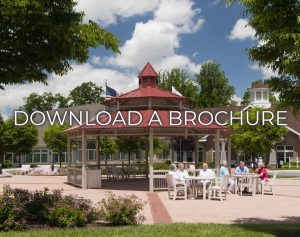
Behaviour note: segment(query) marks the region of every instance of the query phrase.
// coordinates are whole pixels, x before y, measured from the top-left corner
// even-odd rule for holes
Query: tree
[[[6,149],[5,145],[6,145],[5,137],[4,136],[5,128],[5,124],[1,114],[0,115],[0,163],[3,164],[3,157],[5,153]]]
[[[116,141],[108,137],[101,137],[99,140],[99,154],[101,154],[105,156],[105,166],[107,166],[107,156],[112,155],[117,152],[117,145]],[[100,169],[100,164],[98,164],[98,169]]]
[[[240,125],[240,121],[235,123],[230,126],[233,132],[231,136],[233,146],[236,150],[244,152],[247,156],[255,156],[259,154],[270,154],[271,150],[282,138],[286,134],[287,130],[284,126],[279,126],[275,124],[276,118],[273,119],[274,126],[268,122],[262,125],[262,113],[264,110],[260,108],[254,108],[249,110],[248,109],[249,117],[249,123],[255,124],[258,119],[257,125],[250,125],[247,121],[246,115],[244,111],[243,118],[243,125]],[[266,118],[270,118],[270,115],[267,114]]]
[[[300,4],[299,0],[263,0],[237,0],[245,6],[244,14],[249,18],[249,25],[256,31],[256,35],[260,40],[257,45],[247,49],[250,59],[254,61],[258,61],[260,66],[268,67],[277,72],[280,76],[276,77],[272,77],[268,83],[272,91],[280,93],[279,97],[282,104],[294,108],[294,112],[299,112],[300,106],[300,20],[299,12]],[[236,0],[228,0],[229,5]]]
[[[83,23],[84,13],[76,11],[77,0],[54,0],[50,1],[36,0],[24,0],[20,1],[8,0],[2,0],[0,4],[0,36],[1,40],[0,53],[0,86],[10,84],[32,82],[41,82],[46,84],[48,74],[53,73],[60,75],[66,74],[72,68],[70,62],[83,63],[88,59],[89,47],[95,48],[103,45],[106,49],[110,49],[114,52],[119,52],[118,45],[119,39],[109,32],[100,27],[94,22]]]
[[[14,120],[12,119],[8,119],[5,123],[4,139],[5,139],[6,144],[5,146],[7,150],[13,152],[19,160],[20,166],[21,164],[21,155],[25,155],[30,153],[35,145],[37,144],[38,138],[38,132],[36,127],[30,123],[20,126],[15,125]],[[18,123],[22,124],[25,120],[25,117],[20,115],[17,119]]]
[[[54,125],[49,125],[44,132],[44,141],[48,148],[52,151],[58,153],[60,166],[61,168],[62,162],[62,158],[63,152],[66,152],[67,150],[67,135],[61,132],[69,128],[69,126],[67,125],[52,124]]]
[[[134,137],[121,137],[117,140],[117,144],[120,151],[128,154],[128,162],[130,165],[131,159],[131,155],[132,153],[136,153],[138,152],[140,147],[139,140],[138,138]]]
[[[72,102],[71,101],[72,106],[75,106],[89,104],[100,103],[104,101],[104,96],[103,98],[104,91],[101,86],[97,86],[95,83],[91,82],[84,82],[79,86],[75,87],[70,93],[69,97]]]
[[[203,64],[200,70],[200,73],[196,75],[196,81],[201,89],[200,93],[197,97],[197,107],[203,108],[208,107],[215,107],[228,106],[232,104],[232,99],[235,92],[234,87],[228,84],[228,79],[225,74],[220,68],[220,64],[216,63],[215,60],[207,63]]]
[[[242,106],[246,106],[250,104],[250,92],[248,91],[246,91],[243,96],[241,103]]]
[[[48,111],[54,109],[58,104],[60,108],[63,102],[64,104],[66,99],[61,95],[59,94],[54,94],[46,92],[45,92],[41,95],[40,95],[36,93],[32,93],[26,98],[25,99],[25,104],[19,108],[29,114],[34,112],[35,111],[43,111],[41,112]]]
[[[188,98],[192,101],[194,101],[197,94],[197,87],[194,81],[191,80],[188,74],[184,71],[178,68],[174,68],[171,70],[166,70],[159,73],[158,84],[159,87],[166,90],[171,91],[173,85],[183,96],[184,96]]]

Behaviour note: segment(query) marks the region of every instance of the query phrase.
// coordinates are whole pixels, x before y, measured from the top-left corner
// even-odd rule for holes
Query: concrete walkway
[[[146,218],[146,224],[159,223],[184,222],[191,223],[222,223],[226,224],[233,223],[255,223],[262,222],[266,223],[281,222],[295,222],[300,223],[300,210],[299,206],[300,200],[300,180],[288,179],[277,179],[276,196],[266,196],[257,195],[253,197],[249,196],[228,195],[228,200],[222,202],[214,200],[210,201],[208,200],[204,201],[199,199],[193,200],[178,200],[174,201],[167,198],[167,192],[159,192],[152,194],[147,192],[148,183],[145,179],[109,182],[104,182],[103,189],[91,189],[85,190],[66,184],[66,177],[54,176],[13,176],[12,178],[0,178],[0,192],[4,185],[8,184],[13,188],[21,188],[31,190],[40,190],[47,186],[50,190],[57,189],[63,189],[64,194],[76,194],[82,197],[90,199],[95,203],[99,202],[106,194],[108,190],[118,195],[127,195],[134,194],[147,202],[143,211]]]

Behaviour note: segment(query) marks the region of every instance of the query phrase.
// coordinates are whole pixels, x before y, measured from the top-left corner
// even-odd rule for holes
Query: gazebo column
[[[70,167],[71,165],[71,139],[68,135],[67,137],[67,166]]]
[[[87,148],[86,150],[87,144],[87,139],[84,129],[82,132],[82,189],[87,189],[87,172],[86,168],[87,158]]]
[[[219,172],[220,160],[220,146],[219,148],[220,140],[220,132],[217,128],[215,138],[215,166],[217,170],[217,176],[219,176]]]
[[[221,145],[221,159],[220,157],[221,161],[222,162],[224,162],[222,161],[227,160],[226,153],[226,142],[227,142],[225,138],[221,138],[223,139],[220,139]]]
[[[149,170],[150,174],[149,185],[149,191],[152,192],[153,192],[153,180],[154,176],[153,171],[153,154],[154,156],[153,149],[153,129],[151,126],[149,129]]]
[[[195,156],[194,154],[195,160],[195,169],[199,168],[198,167],[199,155],[199,144],[198,139],[200,138],[196,137],[194,140],[195,146],[194,150]]]
[[[231,139],[229,136],[227,139],[227,146],[228,160],[229,172],[231,175],[231,154],[232,156],[231,151]]]
[[[100,163],[99,148],[99,141],[100,137],[98,135],[96,138],[96,154],[97,168],[99,171],[100,167]]]

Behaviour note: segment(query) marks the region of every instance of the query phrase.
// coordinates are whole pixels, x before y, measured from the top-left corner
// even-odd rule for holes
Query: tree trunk
[[[145,159],[146,157],[145,162],[146,160],[145,164],[146,162],[145,170],[146,174],[146,178],[148,178],[148,161],[149,151],[147,151],[149,150],[145,151],[145,157],[146,155]]]
[[[128,153],[128,162],[130,166],[131,157],[131,153]]]

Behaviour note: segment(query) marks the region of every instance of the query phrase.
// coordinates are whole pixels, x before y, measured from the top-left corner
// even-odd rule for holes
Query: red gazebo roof
[[[126,129],[135,128],[147,128],[151,127],[170,128],[184,128],[207,129],[226,129],[226,127],[222,126],[212,123],[209,125],[204,125],[200,123],[196,118],[195,121],[195,125],[189,121],[186,126],[183,121],[181,125],[170,125],[170,110],[157,110],[148,109],[144,110],[135,110],[142,115],[142,122],[138,125],[128,125],[128,119],[129,111],[119,111],[126,122],[126,126],[123,122],[116,122],[114,125],[112,124],[117,115],[117,111],[110,113],[111,117],[111,122],[107,125],[102,125],[98,124],[95,118],[89,121],[89,124],[96,124],[94,125],[86,125],[76,126],[66,130],[66,132],[70,132],[82,130],[93,129],[113,129],[128,128]],[[152,122],[149,126],[149,122],[155,110],[160,118],[162,125],[158,122]],[[103,115],[98,118],[99,122],[104,124],[109,121],[108,115]],[[131,123],[137,123],[139,120],[139,116],[134,113],[131,116]],[[200,119],[202,123],[207,124],[208,120],[204,117]],[[181,118],[184,118],[185,111],[177,111],[181,113]],[[187,117],[192,118],[190,113]],[[121,116],[119,114],[118,119],[121,119]],[[156,117],[153,118],[156,119]]]
[[[148,62],[139,74],[138,77],[138,78],[147,77],[158,77],[158,75],[150,63]]]

